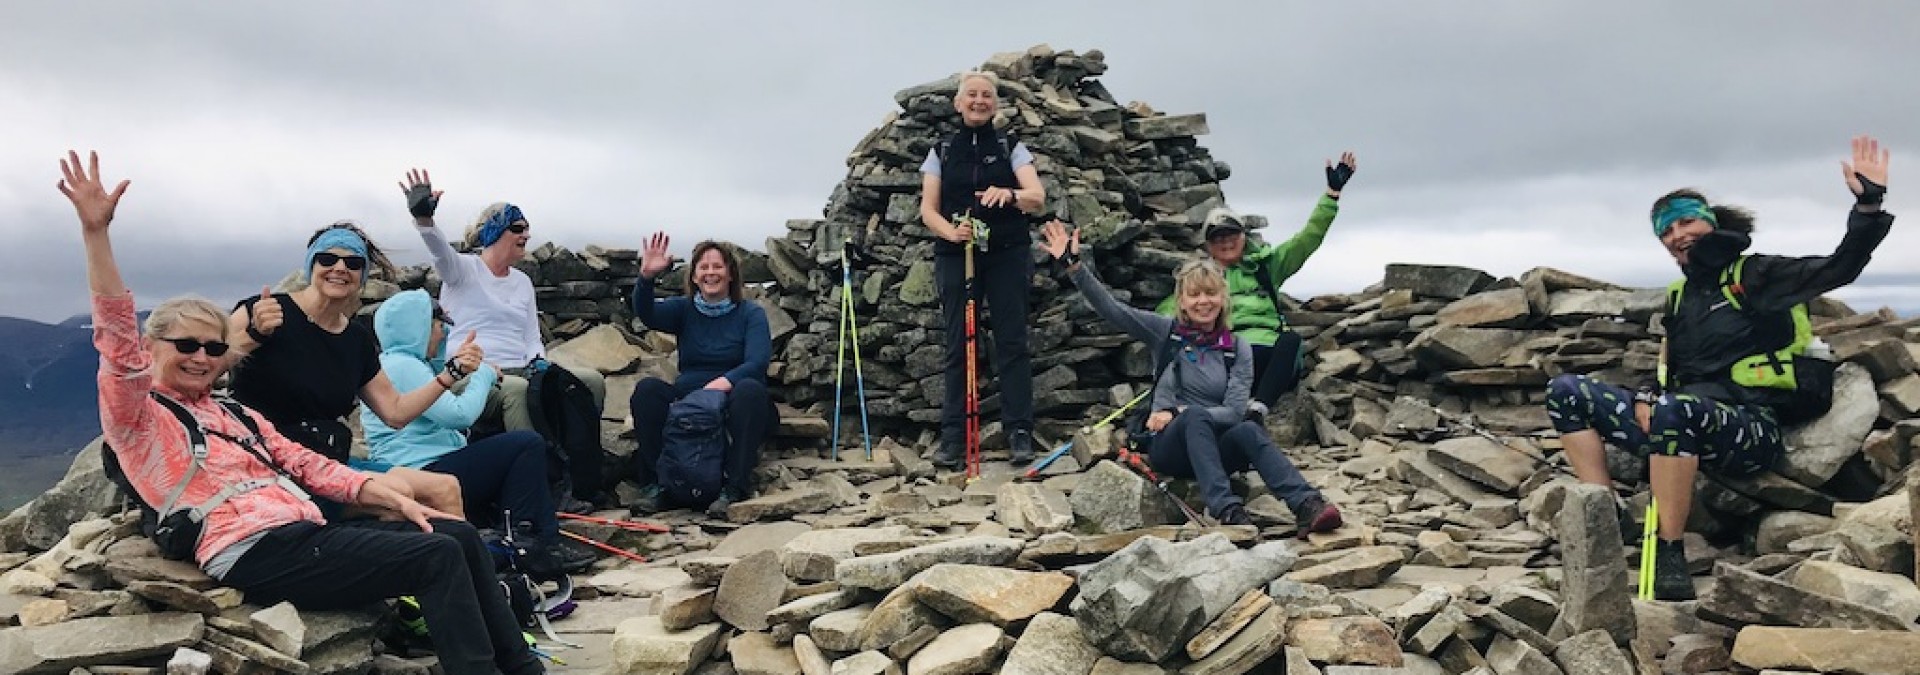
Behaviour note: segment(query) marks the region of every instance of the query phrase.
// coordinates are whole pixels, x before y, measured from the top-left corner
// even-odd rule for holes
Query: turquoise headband
[[[1652,219],[1653,232],[1658,237],[1663,237],[1677,221],[1691,218],[1703,220],[1717,227],[1717,219],[1710,207],[1702,200],[1689,197],[1670,199],[1664,206],[1655,213]]]
[[[363,258],[368,257],[368,244],[362,237],[345,227],[335,227],[324,231],[314,240],[307,251],[305,273],[311,276],[315,257],[318,253],[335,248],[345,249]],[[364,285],[368,270],[364,268],[359,272],[362,285]]]

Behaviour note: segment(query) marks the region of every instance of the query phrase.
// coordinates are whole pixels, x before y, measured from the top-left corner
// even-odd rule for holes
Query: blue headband
[[[489,217],[479,230],[476,243],[483,248],[491,245],[499,240],[509,225],[517,221],[526,220],[519,207],[507,203],[502,209]]]
[[[311,277],[315,256],[319,253],[336,248],[344,249],[364,258],[368,257],[368,244],[362,237],[346,227],[335,227],[324,231],[311,243],[307,251],[305,272]],[[365,284],[367,270],[363,268],[360,272],[361,285]]]
[[[1717,228],[1717,219],[1710,207],[1703,200],[1687,197],[1670,199],[1655,213],[1652,219],[1653,232],[1658,237],[1663,237],[1670,230],[1674,223],[1684,219],[1693,218],[1706,221]]]

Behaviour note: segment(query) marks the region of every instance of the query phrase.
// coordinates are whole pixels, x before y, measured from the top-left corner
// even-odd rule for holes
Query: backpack
[[[101,457],[103,472],[109,480],[140,509],[140,532],[155,543],[165,559],[192,561],[206,514],[219,505],[237,495],[279,483],[304,499],[306,494],[279,465],[252,446],[261,439],[259,426],[240,404],[224,397],[216,400],[224,410],[238,419],[250,431],[250,439],[229,439],[240,445],[280,475],[275,479],[256,479],[225,486],[205,502],[197,505],[180,505],[179,501],[193,477],[203,466],[208,455],[207,432],[193,415],[180,403],[157,392],[150,392],[151,396],[172,414],[186,432],[191,455],[191,463],[186,473],[168,494],[164,503],[157,507],[146,502],[134,488],[111,445],[103,443]]]
[[[1163,376],[1178,356],[1182,343],[1174,334],[1170,324],[1169,332],[1156,352],[1154,361],[1157,365],[1149,387],[1156,389]],[[1148,406],[1130,416],[1127,426],[1129,442],[1140,448],[1145,448],[1154,433],[1146,430],[1145,425],[1147,418],[1154,413]],[[1221,352],[1225,366],[1230,374],[1237,360],[1237,351]],[[1180,371],[1175,371],[1176,387],[1180,376]],[[1147,400],[1153,399],[1150,392]]]
[[[591,501],[600,495],[603,484],[603,450],[601,444],[599,415],[592,391],[575,376],[564,368],[550,365],[538,372],[530,372],[527,398],[533,427],[548,443],[549,480],[556,504],[564,503],[568,494],[577,499]]]
[[[724,422],[727,397],[725,392],[702,389],[688,394],[669,406],[656,473],[663,496],[674,504],[697,507],[711,503],[718,495],[723,483],[723,465],[728,440]]]
[[[1831,409],[1835,364],[1829,360],[1807,356],[1806,352],[1814,337],[1806,303],[1800,303],[1783,312],[1748,315],[1754,327],[1768,337],[1788,340],[1786,344],[1776,349],[1748,356],[1737,361],[1730,370],[1729,377],[1735,384],[1749,388],[1785,391],[1785,403],[1774,410],[1782,426],[1797,426],[1818,418]],[[1742,275],[1748,256],[1743,255],[1720,272],[1720,290],[1732,308],[1744,314],[1749,312]],[[1670,283],[1668,290],[1667,317],[1676,316],[1685,286],[1685,279]],[[1668,383],[1667,368],[1664,358],[1658,367],[1658,379],[1663,387]]]

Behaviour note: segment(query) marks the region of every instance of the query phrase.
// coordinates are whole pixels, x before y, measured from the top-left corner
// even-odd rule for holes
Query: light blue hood
[[[465,432],[478,417],[498,375],[493,367],[483,367],[469,377],[461,394],[443,393],[425,412],[398,431],[391,428],[369,409],[362,406],[362,420],[372,462],[420,469],[445,455],[466,446]],[[426,358],[432,318],[432,298],[424,291],[412,290],[399,293],[382,303],[374,317],[375,331],[382,345],[381,366],[397,390],[403,394],[424,387],[438,387],[432,382],[443,366],[440,358]],[[437,353],[446,354],[444,340]]]

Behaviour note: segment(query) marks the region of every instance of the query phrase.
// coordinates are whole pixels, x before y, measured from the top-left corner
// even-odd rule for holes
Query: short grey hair
[[[228,315],[210,300],[197,296],[182,296],[169,299],[161,303],[151,311],[144,325],[145,334],[150,337],[155,337],[168,332],[181,323],[188,321],[202,321],[219,328],[223,342],[226,338]]]

